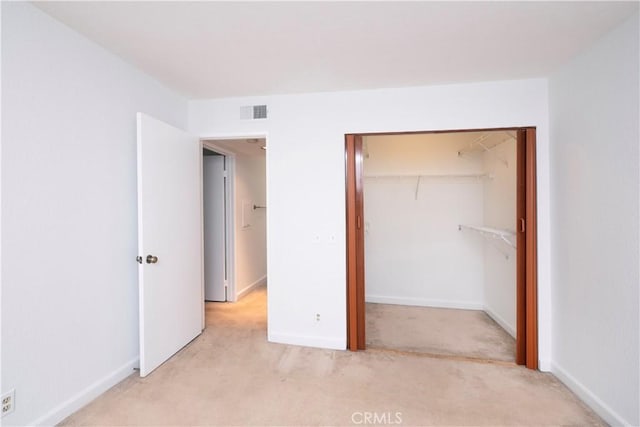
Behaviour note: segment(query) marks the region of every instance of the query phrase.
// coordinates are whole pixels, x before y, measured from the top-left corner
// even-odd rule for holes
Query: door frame
[[[228,220],[226,225],[227,263],[228,278],[227,282],[227,292],[228,302],[235,302],[239,299],[236,290],[237,269],[236,254],[236,181],[236,153],[233,152],[216,144],[216,141],[223,141],[245,139],[264,139],[268,146],[269,137],[267,132],[258,132],[256,133],[228,134],[209,135],[200,137],[202,148],[206,148],[217,152],[225,156],[227,160],[227,168],[226,213]],[[202,289],[203,313],[203,326],[205,321],[204,316],[204,278],[203,281]],[[268,149],[265,153],[266,168],[268,169]],[[266,195],[266,205],[269,206],[269,193],[267,188]],[[268,270],[268,229],[267,231],[267,272]],[[201,196],[201,203],[204,201]],[[204,245],[204,235],[202,244]],[[200,181],[203,182],[202,176]]]
[[[365,334],[365,325],[364,228],[363,171],[362,136],[369,136],[450,133],[491,131],[515,131],[517,135],[517,213],[516,221],[519,227],[517,231],[516,338],[516,363],[531,369],[538,369],[538,318],[537,295],[537,209],[536,128],[532,126],[476,129],[402,132],[386,132],[345,134],[346,187],[345,192],[346,199],[347,305],[347,349],[354,351],[366,349]]]
[[[202,149],[207,149],[225,156],[225,169],[226,173],[225,188],[225,245],[226,247],[225,266],[227,273],[227,279],[226,283],[227,289],[226,295],[228,301],[236,301],[236,271],[235,246],[235,154],[216,145],[214,140],[200,138]],[[204,224],[204,190],[202,185],[201,189],[202,219]],[[204,261],[203,263],[203,282],[202,291],[203,311],[204,307]],[[204,256],[204,232],[202,242]],[[200,155],[204,159],[204,152]],[[222,138],[217,139],[222,140]]]

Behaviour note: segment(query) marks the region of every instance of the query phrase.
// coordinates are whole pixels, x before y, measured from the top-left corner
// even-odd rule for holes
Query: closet
[[[364,209],[365,287],[367,346],[487,359],[515,361],[516,309],[516,215],[517,199],[516,130],[496,130],[492,131],[364,136],[362,148]]]

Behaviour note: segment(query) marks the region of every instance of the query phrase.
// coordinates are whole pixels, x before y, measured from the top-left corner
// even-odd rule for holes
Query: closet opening
[[[537,326],[535,128],[502,128],[456,131],[361,134],[345,135],[346,165],[347,252],[347,345],[350,350],[364,350],[367,346],[441,355],[514,362],[537,370]]]

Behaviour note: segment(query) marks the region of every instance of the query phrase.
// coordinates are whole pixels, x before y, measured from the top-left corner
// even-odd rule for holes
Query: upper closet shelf
[[[470,225],[461,225],[457,226],[459,230],[466,229],[471,230],[477,232],[486,237],[489,237],[503,241],[506,244],[516,250],[516,245],[515,241],[516,233],[512,231],[508,230],[498,229],[487,227],[476,226]]]
[[[457,153],[460,158],[466,155],[477,155],[486,152],[490,152],[494,153],[493,149],[499,145],[513,139],[514,141],[516,137],[512,131],[503,131],[498,133],[492,132],[484,133],[474,140],[466,147],[460,149]],[[507,160],[500,158],[496,156],[497,159],[507,167],[509,166]]]

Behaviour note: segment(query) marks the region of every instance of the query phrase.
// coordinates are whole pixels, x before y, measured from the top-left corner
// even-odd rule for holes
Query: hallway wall
[[[253,205],[266,206],[266,160],[264,155],[260,156],[241,154],[236,154],[235,177],[236,194],[235,205],[236,217],[235,221],[236,237],[236,293],[240,297],[250,290],[266,281],[267,275],[266,220],[267,214],[266,209],[253,209]],[[245,214],[249,223],[248,227],[242,228],[243,203],[248,203],[250,208]]]

